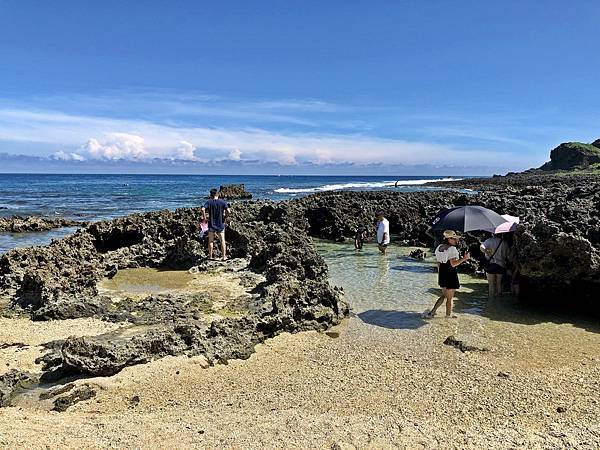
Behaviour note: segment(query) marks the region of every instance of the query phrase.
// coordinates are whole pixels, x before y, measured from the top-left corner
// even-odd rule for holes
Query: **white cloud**
[[[241,160],[241,154],[242,154],[240,150],[236,148],[236,149],[231,150],[229,154],[228,159],[235,161],[237,161]]]
[[[82,148],[88,152],[92,158],[98,159],[117,160],[142,160],[147,159],[151,156],[145,149],[145,139],[141,136],[124,133],[111,132],[106,134],[105,138],[101,142],[94,138],[90,138]]]
[[[61,150],[57,152],[56,152],[50,156],[50,158],[55,160],[62,161],[84,161],[87,159],[86,158],[76,153],[71,152],[69,153],[62,150]]]
[[[193,161],[197,159],[194,153],[196,149],[194,145],[189,142],[185,141],[181,141],[179,147],[176,148],[173,157],[175,159]]]
[[[185,127],[147,121],[71,115],[60,112],[7,109],[0,109],[0,140],[23,142],[42,142],[82,149],[89,158],[97,159],[141,161],[154,158],[177,159],[204,161],[243,160],[248,160],[278,163],[288,165],[307,163],[320,164],[337,164],[341,163],[368,164],[372,163],[414,165],[423,164],[436,164],[440,165],[530,167],[530,158],[525,155],[510,151],[468,150],[433,143],[384,138],[362,134],[306,133],[279,132],[256,128],[237,128],[229,127],[215,128],[199,126]]]

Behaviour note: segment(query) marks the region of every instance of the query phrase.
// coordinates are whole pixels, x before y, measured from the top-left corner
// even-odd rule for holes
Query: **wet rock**
[[[90,386],[86,384],[73,388],[69,394],[56,398],[53,403],[54,405],[53,410],[59,412],[64,412],[70,407],[82,401],[88,400],[96,396],[96,391]]]
[[[62,218],[49,218],[38,216],[20,217],[22,216],[14,216],[8,217],[0,218],[0,232],[22,233],[48,231],[53,229],[65,227],[77,227],[86,226],[86,222],[75,221]]]
[[[14,394],[20,390],[25,389],[36,384],[39,380],[39,376],[28,372],[24,372],[13,369],[0,376],[0,407],[8,406]]]
[[[426,258],[426,254],[423,250],[419,249],[417,249],[415,250],[410,252],[409,256],[414,259],[419,260],[423,260]]]

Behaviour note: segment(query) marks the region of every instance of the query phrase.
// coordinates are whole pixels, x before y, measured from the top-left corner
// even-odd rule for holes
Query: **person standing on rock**
[[[208,255],[209,259],[213,259],[215,234],[220,240],[222,260],[227,260],[225,233],[225,220],[230,210],[229,204],[223,200],[218,198],[218,190],[213,188],[210,192],[210,198],[201,209],[203,222],[207,220],[206,214],[208,210],[208,236],[209,240],[208,245]]]
[[[389,221],[384,217],[384,211],[379,211],[375,213],[377,224],[377,241],[379,250],[381,254],[385,255],[388,246],[390,242]]]
[[[424,316],[427,318],[431,318],[435,316],[437,310],[446,299],[446,318],[455,318],[456,316],[452,314],[453,302],[454,295],[456,291],[460,286],[456,267],[461,264],[470,259],[470,255],[468,251],[462,259],[456,246],[460,237],[455,231],[447,230],[443,232],[444,242],[435,249],[435,254],[438,264],[438,283],[442,290],[442,295],[439,297],[431,311]]]

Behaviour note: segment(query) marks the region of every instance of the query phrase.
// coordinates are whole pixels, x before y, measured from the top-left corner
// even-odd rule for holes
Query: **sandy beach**
[[[216,448],[497,448],[597,448],[600,443],[600,382],[600,339],[597,335],[569,325],[502,325],[502,332],[482,318],[462,315],[456,322],[438,318],[419,330],[396,330],[369,325],[354,316],[328,333],[308,332],[282,335],[259,346],[250,359],[209,368],[202,357],[168,357],[142,366],[128,367],[116,376],[77,381],[98,386],[96,398],[78,404],[63,413],[49,412],[39,403],[0,409],[0,445],[10,448]],[[464,353],[441,342],[450,334],[467,337],[490,351]],[[561,337],[548,341],[549,327]]]

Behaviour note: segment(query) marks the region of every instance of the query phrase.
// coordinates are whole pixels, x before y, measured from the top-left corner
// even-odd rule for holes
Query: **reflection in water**
[[[437,270],[435,266],[435,258],[431,256],[422,261],[414,260],[408,256],[412,248],[393,245],[388,247],[387,255],[380,255],[375,245],[366,244],[362,252],[356,253],[352,245],[316,240],[316,246],[328,265],[332,284],[344,287],[346,297],[349,301],[353,311],[365,322],[391,328],[414,328],[419,322],[415,319],[416,315],[429,310],[441,292],[437,284]],[[530,307],[515,298],[508,296],[488,301],[486,280],[465,274],[459,274],[461,287],[456,296],[454,306],[455,312],[463,314],[482,316],[498,322],[509,322],[523,324],[556,323],[569,323],[596,332],[600,332],[597,320],[574,315],[567,312],[545,311],[538,305]]]

